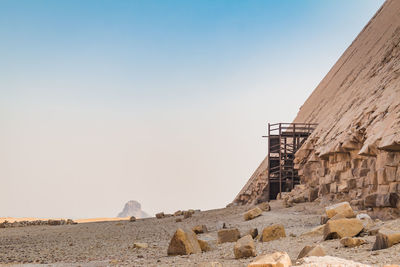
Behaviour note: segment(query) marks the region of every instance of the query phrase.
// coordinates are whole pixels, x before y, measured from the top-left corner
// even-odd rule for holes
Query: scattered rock
[[[198,226],[194,226],[192,229],[194,233],[199,234],[205,233],[207,232],[207,228],[206,225],[196,225]]]
[[[223,229],[218,231],[218,242],[219,244],[227,242],[236,242],[240,237],[240,233],[238,229],[237,228],[233,228],[231,229]]]
[[[261,242],[266,242],[278,239],[282,237],[286,237],[286,232],[285,234],[284,226],[280,224],[276,224],[276,225],[269,226],[264,228],[262,232]]]
[[[344,247],[356,247],[365,244],[366,242],[365,240],[360,238],[345,237],[341,239],[340,242]]]
[[[331,221],[330,219],[326,224],[325,224],[323,232],[323,238],[324,240],[341,238],[346,237],[352,237],[358,235],[363,229],[363,225],[361,221],[360,220],[353,218],[355,219],[340,219]]]
[[[325,208],[326,214],[328,218],[331,218],[338,214],[340,214],[344,216],[346,218],[354,218],[355,216],[354,212],[353,210],[348,202],[343,202],[329,206]]]
[[[176,220],[174,221],[178,222],[182,222],[182,218],[176,218]]]
[[[202,240],[198,239],[199,244],[201,249],[201,251],[206,252],[211,250],[211,248],[207,241]]]
[[[258,236],[258,230],[257,228],[254,228],[250,229],[247,233],[247,234],[252,236],[253,240],[254,239]]]
[[[367,232],[372,228],[373,228],[375,224],[374,222],[368,214],[362,213],[361,214],[357,214],[356,218],[360,220],[363,223],[364,231]]]
[[[135,248],[141,249],[148,248],[148,244],[146,243],[142,243],[136,242],[138,243],[134,243],[133,246]]]
[[[285,252],[276,252],[272,254],[262,255],[257,257],[254,261],[250,263],[247,267],[288,267],[292,265],[291,259],[290,259],[289,255]]]
[[[244,220],[247,220],[245,221],[251,220],[261,215],[262,214],[262,210],[258,207],[256,207],[248,211],[244,214]]]
[[[303,236],[309,236],[318,235],[322,235],[324,230],[325,225],[321,225],[319,226],[318,226],[314,228],[310,231],[306,232],[300,235]]]
[[[129,220],[131,222],[135,222],[136,221],[136,217],[132,216],[131,216]]]
[[[183,212],[180,210],[179,210],[175,212],[174,215],[175,216],[179,216],[183,215]]]
[[[187,255],[201,252],[201,248],[198,241],[196,234],[193,231],[189,230],[184,230],[179,228],[176,231],[170,242],[167,253],[169,255]]]
[[[159,212],[161,213],[157,213],[156,216],[157,219],[161,219],[165,217],[165,216],[164,212]]]
[[[196,212],[193,210],[186,210],[188,211],[183,211],[184,220],[185,219],[192,217],[192,215]]]
[[[271,210],[271,208],[268,202],[263,202],[257,205],[257,207],[261,209],[261,210],[266,212]]]
[[[342,214],[337,214],[335,215],[331,218],[328,220],[334,220],[343,219],[347,218]]]
[[[380,230],[378,234],[376,235],[376,239],[374,244],[372,250],[379,250],[388,248],[398,243],[400,243],[400,232],[395,232],[390,230],[384,229],[386,230]]]
[[[238,240],[235,244],[234,249],[234,254],[236,259],[243,258],[253,257],[256,256],[255,244],[252,237],[250,235],[246,235]]]
[[[318,245],[313,245],[315,246],[305,246],[300,252],[297,258],[298,259],[305,258],[303,257],[316,256],[325,256],[326,254],[322,246]]]

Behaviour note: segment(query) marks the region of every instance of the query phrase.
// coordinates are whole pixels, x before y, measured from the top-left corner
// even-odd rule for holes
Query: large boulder
[[[199,253],[202,251],[200,246],[196,235],[193,231],[179,228],[180,229],[177,229],[170,242],[167,253],[169,255],[187,255],[192,254]]]
[[[363,225],[361,221],[357,219],[353,218],[354,219],[347,219],[329,220],[325,225],[323,233],[323,238],[324,240],[341,238],[346,237],[353,237],[359,234],[363,229]]]
[[[327,207],[325,208],[326,214],[327,215],[329,219],[333,217],[338,214],[340,214],[344,216],[346,218],[354,218],[355,216],[355,214],[353,210],[348,202],[341,202]]]
[[[256,208],[251,209],[244,214],[244,220],[249,221],[247,220],[251,220],[261,215],[262,214],[262,210],[258,207],[254,207]]]
[[[286,237],[284,226],[280,224],[276,224],[276,225],[269,226],[264,228],[262,232],[261,242],[266,242],[282,238],[282,237]]]
[[[276,252],[272,254],[261,255],[257,257],[254,261],[250,263],[247,267],[288,267],[292,265],[291,259],[290,259],[289,255],[285,252]]]
[[[253,257],[257,255],[256,254],[255,244],[252,237],[250,235],[246,235],[238,240],[235,244],[234,249],[234,254],[236,259],[243,258]]]
[[[217,234],[218,236],[218,242],[219,244],[229,242],[236,242],[240,237],[240,233],[238,229],[236,228],[232,228],[230,229],[223,229],[219,230]]]
[[[376,236],[376,239],[374,244],[372,250],[377,250],[389,248],[395,244],[400,243],[400,232],[396,232],[391,230],[383,229],[384,230],[379,230],[379,232]]]
[[[322,246],[318,245],[313,245],[315,246],[305,246],[300,252],[297,258],[298,259],[305,258],[303,257],[316,256],[325,256],[326,254]]]
[[[164,212],[159,212],[161,213],[157,213],[156,216],[157,219],[161,219],[165,217],[165,216]]]

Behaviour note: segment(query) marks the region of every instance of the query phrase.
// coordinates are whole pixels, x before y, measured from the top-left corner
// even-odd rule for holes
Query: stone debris
[[[192,216],[195,212],[194,210],[190,209],[191,210],[183,211],[183,213],[184,219],[188,219],[188,218],[192,217]]]
[[[379,250],[388,248],[396,244],[400,243],[400,232],[396,232],[391,230],[385,229],[383,230],[379,230],[379,232],[376,236],[376,239],[374,244],[372,250]]]
[[[254,207],[256,208],[251,209],[244,214],[244,220],[246,221],[251,220],[261,215],[262,214],[262,210],[258,207]]]
[[[251,236],[252,236],[253,240],[254,239],[258,236],[258,230],[257,228],[253,228],[251,229],[246,233]]]
[[[223,229],[218,231],[218,243],[220,244],[228,242],[236,242],[240,237],[240,233],[238,229],[237,228],[233,228],[231,229]]]
[[[208,231],[206,225],[196,225],[198,226],[194,226],[192,229],[194,233],[199,234],[206,233]]]
[[[135,216],[131,216],[129,219],[130,222],[135,222],[136,221],[136,217]]]
[[[340,258],[336,257],[328,256],[309,256],[311,257],[307,257],[303,258],[296,262],[296,266],[299,267],[372,267],[372,266],[357,262]]]
[[[167,253],[169,256],[178,255],[187,255],[192,254],[199,253],[202,251],[200,246],[196,235],[193,231],[189,230],[185,230],[181,228],[177,229],[171,240],[168,248]]]
[[[146,243],[135,242],[133,245],[133,248],[143,249],[148,248],[148,244]]]
[[[276,225],[269,226],[264,228],[262,232],[261,240],[259,241],[266,242],[282,238],[282,237],[286,237],[284,226],[280,224],[276,224]]]
[[[175,221],[178,222],[182,222],[183,221],[182,218],[176,218]]]
[[[236,259],[243,258],[253,257],[256,256],[256,252],[255,245],[253,238],[249,235],[246,235],[238,240],[235,244],[234,247],[234,254]]]
[[[161,213],[157,213],[156,216],[157,219],[161,219],[165,217],[165,216],[164,212],[159,212]]]
[[[49,225],[53,226],[64,225],[71,225],[78,224],[71,219],[64,220],[64,219],[57,220],[51,219],[49,220],[42,220],[26,221],[22,221],[8,222],[6,219],[4,222],[0,223],[0,228],[6,228],[21,227],[30,226]]]
[[[354,218],[355,216],[355,214],[353,210],[348,202],[342,202],[326,207],[325,210],[326,214],[329,219],[333,218],[335,216],[340,214],[341,215],[345,218]]]
[[[226,229],[227,227],[225,222],[219,221],[218,220],[216,227],[217,230]]]
[[[293,265],[289,256],[286,252],[276,252],[272,254],[261,255],[257,257],[254,261],[250,263],[247,267],[288,267]]]
[[[344,247],[356,247],[364,244],[367,242],[364,239],[360,238],[345,237],[341,239],[340,242]]]
[[[353,218],[354,219],[346,219],[330,220],[325,224],[323,232],[323,240],[334,239],[346,237],[353,237],[359,234],[363,229],[363,225],[361,221],[357,219]]]
[[[180,210],[179,210],[175,212],[174,215],[175,216],[179,216],[183,215],[183,212]]]
[[[211,250],[211,248],[208,242],[204,240],[198,239],[199,244],[202,252],[206,252]]]
[[[298,259],[305,258],[303,257],[316,256],[325,256],[326,254],[322,246],[318,245],[315,245],[311,246],[305,246],[300,252],[297,258]]]
[[[256,206],[262,210],[262,211],[267,212],[271,210],[271,208],[268,202],[263,202],[259,204]]]

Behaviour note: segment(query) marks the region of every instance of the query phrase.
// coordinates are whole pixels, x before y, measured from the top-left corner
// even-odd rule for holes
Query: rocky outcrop
[[[134,216],[136,218],[145,218],[150,217],[147,213],[141,210],[141,204],[138,202],[134,200],[129,200],[125,205],[123,209],[123,210],[116,216],[121,218],[126,217]]]

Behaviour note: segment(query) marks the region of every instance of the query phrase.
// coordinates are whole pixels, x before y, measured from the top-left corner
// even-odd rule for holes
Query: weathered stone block
[[[385,168],[380,168],[378,169],[377,170],[377,175],[378,183],[379,185],[383,185],[388,183],[386,176]]]
[[[396,173],[397,167],[387,166],[385,168],[385,172],[386,178],[388,182],[392,182],[396,181]]]
[[[305,258],[303,257],[318,256],[325,256],[326,254],[322,246],[318,245],[313,245],[315,246],[305,246],[300,252],[297,258],[298,259]]]
[[[198,242],[202,252],[206,252],[211,250],[211,248],[207,241],[201,240],[199,238]]]
[[[330,193],[337,193],[338,189],[338,187],[336,183],[336,182],[332,183],[330,185]]]
[[[394,193],[398,192],[398,187],[400,184],[396,182],[391,182],[389,185],[389,193]]]
[[[377,250],[389,248],[395,244],[400,243],[400,232],[396,232],[388,230],[379,230],[379,232],[376,236],[376,240],[373,246],[372,250]]]
[[[369,185],[377,185],[378,183],[377,176],[376,172],[372,172],[372,171],[368,173],[367,176],[367,181]]]
[[[284,226],[280,224],[276,224],[276,225],[269,226],[264,228],[262,232],[261,242],[266,242],[278,239],[284,237],[286,237],[286,232],[285,234]]]
[[[196,235],[193,231],[189,230],[177,229],[175,233],[170,242],[167,253],[169,255],[186,255],[195,253],[199,253],[201,252],[201,248],[198,242]]]
[[[333,239],[339,238],[340,239],[344,237],[353,237],[359,234],[363,229],[363,225],[361,221],[357,219],[340,219],[336,220],[329,220],[326,224],[324,228],[323,238],[324,240]]]
[[[380,194],[384,194],[389,193],[389,185],[378,185],[377,193],[378,192]]]
[[[234,229],[223,229],[218,231],[218,242],[219,244],[229,242],[236,242],[240,237],[240,233],[238,229],[236,228],[232,228]]]
[[[351,218],[355,217],[354,211],[353,210],[348,202],[342,202],[326,207],[325,209],[326,215],[330,218],[334,217],[335,215],[340,214],[344,216],[346,218]]]
[[[250,235],[246,235],[238,240],[235,244],[234,249],[234,254],[236,259],[243,258],[253,257],[256,256],[255,244],[252,237]]]
[[[340,242],[344,247],[356,247],[365,244],[366,242],[365,240],[360,238],[345,237],[341,239]]]
[[[193,227],[192,230],[194,233],[199,234],[205,233],[207,232],[207,228],[206,225],[197,225]]]
[[[254,207],[256,208],[251,209],[244,214],[244,220],[249,221],[247,220],[251,220],[261,215],[262,214],[262,210],[258,207]]]
[[[393,208],[397,207],[397,203],[399,202],[399,195],[396,193],[391,193],[383,194],[375,193],[369,195],[365,197],[364,202],[364,206],[367,207],[391,207]]]

